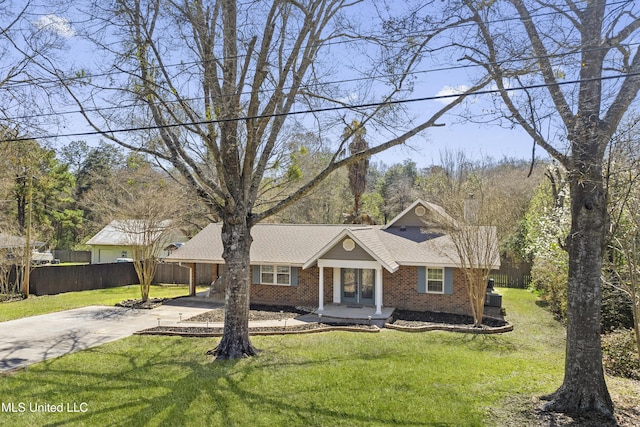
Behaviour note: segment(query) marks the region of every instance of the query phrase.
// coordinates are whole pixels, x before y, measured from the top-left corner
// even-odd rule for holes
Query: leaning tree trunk
[[[222,240],[224,249],[223,257],[225,261],[225,284],[226,288],[225,307],[225,318],[223,336],[219,344],[212,352],[218,359],[236,359],[256,355],[257,351],[250,342],[248,323],[249,313],[250,279],[250,248],[252,239],[246,217],[241,215],[235,215],[231,217],[223,217]]]
[[[601,315],[601,272],[603,256],[603,245],[607,223],[606,197],[603,182],[601,163],[597,160],[600,153],[593,143],[593,149],[574,152],[574,161],[573,170],[569,173],[572,220],[570,233],[567,239],[569,258],[567,307],[567,336],[564,384],[548,398],[552,400],[546,405],[546,409],[566,413],[596,412],[613,418],[613,405],[605,382],[602,361],[600,321]]]

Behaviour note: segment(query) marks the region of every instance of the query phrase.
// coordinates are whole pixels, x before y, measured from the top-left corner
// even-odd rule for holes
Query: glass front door
[[[374,304],[375,274],[375,269],[362,269],[344,268],[341,270],[342,288],[342,303]]]

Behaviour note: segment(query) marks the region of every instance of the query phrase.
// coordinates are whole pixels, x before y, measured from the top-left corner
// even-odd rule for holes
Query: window
[[[444,276],[443,269],[437,269],[427,268],[427,293],[444,293]]]
[[[260,283],[265,284],[291,285],[291,266],[269,265],[260,265]]]
[[[291,275],[289,266],[276,266],[277,274],[277,284],[284,285],[289,285],[290,283],[290,275]]]
[[[261,270],[260,283],[274,283],[274,266],[270,265],[261,265]]]

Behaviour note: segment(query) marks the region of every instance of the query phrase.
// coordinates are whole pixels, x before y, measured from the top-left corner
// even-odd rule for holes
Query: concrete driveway
[[[179,324],[181,317],[185,319],[212,309],[220,305],[208,303],[198,303],[188,298],[181,298],[151,310],[137,310],[118,307],[98,306],[91,306],[4,322],[0,322],[0,372],[13,370],[32,364],[129,336],[137,331],[159,325],[168,326]]]

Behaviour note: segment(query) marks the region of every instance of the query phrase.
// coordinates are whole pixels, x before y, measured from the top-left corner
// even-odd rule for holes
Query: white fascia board
[[[344,230],[317,252],[304,264],[302,268],[305,269],[318,262],[319,266],[320,258],[338,243],[339,241],[348,236],[352,239],[373,258],[389,272],[394,272],[398,270],[398,265],[395,261],[392,266],[381,260],[379,256],[366,245],[352,232],[347,228]]]

